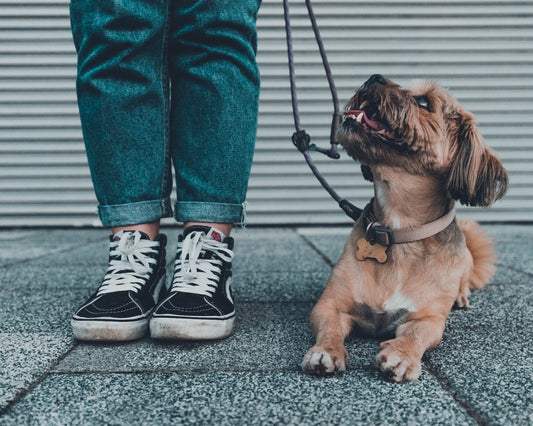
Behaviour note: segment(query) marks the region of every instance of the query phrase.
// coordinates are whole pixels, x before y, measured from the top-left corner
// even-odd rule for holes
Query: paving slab
[[[74,311],[91,293],[86,289],[59,289],[52,291],[18,290],[0,290],[0,333],[53,333],[57,332],[70,333],[70,319]]]
[[[442,342],[424,357],[425,368],[419,381],[405,385],[388,384],[372,365],[380,340],[353,335],[345,342],[351,359],[347,374],[325,380],[306,376],[300,370],[301,359],[313,342],[307,319],[328,278],[331,264],[337,261],[351,228],[256,228],[236,232],[236,255],[234,265],[234,291],[239,312],[235,335],[219,342],[156,342],[148,338],[125,344],[90,344],[73,342],[69,322],[73,311],[98,286],[107,264],[107,230],[47,230],[46,239],[54,238],[59,244],[47,246],[41,230],[0,231],[0,242],[16,240],[19,246],[4,246],[15,254],[6,262],[0,249],[0,355],[0,365],[0,410],[16,397],[25,395],[0,418],[0,424],[82,424],[93,423],[134,424],[195,423],[236,424],[533,424],[532,387],[533,283],[533,227],[483,225],[494,239],[499,256],[497,275],[486,289],[472,293],[470,310],[452,310]],[[171,278],[171,268],[179,227],[162,230],[169,235],[167,275]]]
[[[256,424],[267,425],[310,425],[333,424],[343,425],[366,424],[476,424],[460,405],[442,388],[436,379],[425,372],[421,381],[403,386],[382,381],[374,370],[355,370],[342,376],[325,379],[312,377],[299,373],[271,372],[228,372],[204,374],[110,374],[51,375],[0,419],[0,424],[52,424],[56,425],[99,424],[129,425],[134,424],[205,424],[228,425]]]
[[[482,222],[481,227],[486,230],[487,234],[493,238],[498,241],[505,242],[514,242],[518,239],[519,240],[532,240],[533,236],[533,227],[530,225],[504,224],[483,224]]]
[[[0,410],[6,407],[15,397],[47,371],[57,362],[58,358],[68,351],[74,343],[72,338],[58,333],[0,333],[0,372]]]
[[[533,295],[530,284],[510,285],[490,285],[482,291],[474,292],[471,297],[472,308],[467,310],[453,310],[448,320],[443,339],[437,348],[427,353],[423,360],[440,376],[444,377],[449,386],[457,391],[458,397],[468,406],[479,413],[482,421],[495,424],[533,424],[533,350],[531,346],[531,338],[533,334]]]
[[[274,302],[279,301],[286,302],[309,301],[317,301],[323,290],[329,276],[330,268],[327,267],[319,271],[289,272],[279,272],[275,271],[269,272],[244,271],[236,272],[233,279],[233,287],[235,294],[236,302]]]
[[[485,423],[507,425],[533,425],[533,350],[531,346],[531,337],[533,333],[533,326],[528,329],[508,330],[457,330],[446,333],[438,349],[428,353],[424,361],[433,368],[439,376],[444,377],[447,384],[457,392],[457,397],[479,414],[480,420]]]
[[[0,230],[0,266],[3,266],[22,261],[46,256],[52,253],[60,253],[68,250],[77,248],[81,245],[100,239],[104,235],[104,230],[95,229],[83,230],[69,230],[69,231],[53,229],[54,230],[45,229],[41,230]]]
[[[317,228],[299,228],[298,233],[308,242],[314,247],[329,261],[330,265],[336,264],[341,255],[349,235],[353,227],[349,227]]]
[[[312,248],[298,235],[294,232],[287,231],[285,236],[281,237],[275,235],[261,237],[260,233],[256,237],[252,237],[255,231],[251,230],[249,238],[242,238],[236,237],[235,249],[234,266],[233,270],[236,275],[244,271],[267,272],[281,272],[310,271],[323,270],[327,265],[321,255]]]
[[[58,364],[54,371],[78,373],[83,372],[119,372],[168,371],[180,372],[201,371],[300,371],[300,364],[304,355],[314,342],[312,336],[308,319],[312,307],[312,303],[246,303],[237,306],[238,312],[235,332],[231,337],[218,341],[192,343],[188,342],[157,341],[147,338],[137,342],[122,344],[93,344],[81,343]],[[353,335],[347,340],[347,348],[350,354],[350,368],[372,368],[379,341]]]
[[[78,262],[78,256],[74,253],[69,256],[72,263],[68,264],[61,262],[51,262],[49,257],[45,260],[37,262],[26,262],[13,265],[4,268],[0,268],[0,291],[9,291],[15,294],[18,292],[56,292],[63,289],[77,289],[94,290],[99,286],[107,268],[107,257],[101,262],[101,255],[94,255],[94,259],[91,261],[86,258],[83,253],[79,254],[80,262]],[[85,250],[91,251],[90,246]]]
[[[455,329],[470,328],[506,330],[518,327],[522,327],[528,329],[533,327],[533,323],[530,318],[533,318],[533,293],[531,290],[531,283],[521,283],[519,284],[490,284],[482,290],[474,291],[470,297],[471,308],[467,309],[454,309],[450,316],[449,327]]]
[[[500,265],[504,265],[519,271],[527,272],[533,279],[533,245],[531,241],[517,241],[513,243],[503,244],[499,244],[496,248],[498,255],[497,263]]]
[[[533,274],[515,269],[514,267],[508,267],[507,265],[500,263],[496,263],[496,273],[488,287],[495,285],[527,285],[533,283]]]

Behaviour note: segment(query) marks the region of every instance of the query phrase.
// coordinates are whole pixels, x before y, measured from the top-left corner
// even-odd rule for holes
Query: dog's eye
[[[425,109],[429,111],[429,100],[427,96],[418,96],[414,98],[418,106]]]

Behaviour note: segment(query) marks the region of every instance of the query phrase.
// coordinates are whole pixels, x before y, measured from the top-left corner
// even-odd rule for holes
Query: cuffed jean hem
[[[99,205],[98,210],[100,219],[104,227],[112,227],[132,225],[143,223],[153,222],[166,217],[172,217],[172,210],[170,198],[159,200],[154,200],[114,205]]]
[[[182,202],[178,201],[175,206],[175,217],[178,222],[200,222],[223,223],[240,223],[244,225],[246,214],[245,209],[246,203],[239,204],[225,203],[197,202]]]

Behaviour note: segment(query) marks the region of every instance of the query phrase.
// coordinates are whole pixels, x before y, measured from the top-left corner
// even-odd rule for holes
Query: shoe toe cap
[[[101,317],[122,318],[128,318],[144,314],[141,304],[137,303],[133,297],[127,291],[122,294],[118,295],[116,293],[112,295],[105,295],[99,296],[90,301],[79,308],[74,317],[85,318],[97,318]]]
[[[204,296],[188,294],[185,298],[179,293],[173,293],[156,308],[155,313],[157,315],[169,315],[192,316],[213,316],[220,315],[221,312],[212,304],[207,301]]]

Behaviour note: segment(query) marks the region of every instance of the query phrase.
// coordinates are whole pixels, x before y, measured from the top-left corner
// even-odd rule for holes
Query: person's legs
[[[210,339],[227,337],[233,331],[235,315],[231,286],[231,263],[233,256],[233,240],[229,235],[233,223],[243,221],[245,199],[252,160],[256,133],[259,87],[259,74],[255,60],[256,42],[255,22],[260,3],[258,0],[185,0],[173,6],[169,52],[172,93],[171,120],[171,150],[176,173],[177,195],[175,218],[185,223],[184,235],[180,236],[173,280],[169,295],[157,306],[150,323],[151,336],[155,338]]]
[[[172,84],[171,125],[171,146],[176,175],[177,202],[175,214],[177,221],[188,222],[234,223],[241,221],[254,149],[256,132],[259,89],[259,74],[255,58],[256,46],[256,17],[260,4],[259,0],[184,0],[175,5],[172,11],[171,32],[169,43],[169,68]]]
[[[101,285],[75,313],[72,320],[74,337],[85,340],[131,340],[145,336],[151,314],[160,296],[166,296],[165,277],[165,252],[166,236],[158,234],[160,218],[171,216],[170,193],[172,185],[168,132],[168,105],[169,91],[167,67],[167,40],[169,17],[167,0],[71,0],[71,24],[78,57],[77,93],[81,121],[94,188],[99,202],[99,214],[103,225],[111,228],[109,266]]]
[[[71,20],[73,36],[78,55],[77,95],[84,139],[95,192],[99,202],[99,214],[104,227],[114,227],[152,222],[171,215],[170,201],[169,197],[172,185],[168,139],[168,107],[167,38],[169,17],[167,0],[133,0],[125,2],[116,0],[71,0]]]

